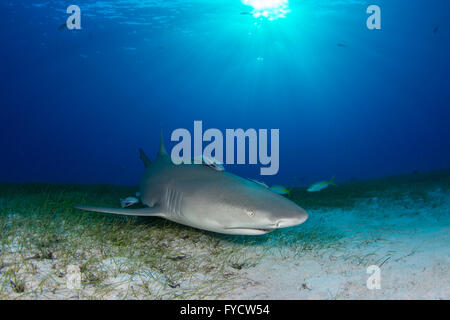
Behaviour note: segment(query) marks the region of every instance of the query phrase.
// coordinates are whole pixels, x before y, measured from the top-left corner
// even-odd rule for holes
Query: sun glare
[[[289,11],[288,0],[242,0],[243,4],[251,6],[253,8],[252,15],[256,18],[266,18],[269,20],[273,20],[279,18],[284,18]]]

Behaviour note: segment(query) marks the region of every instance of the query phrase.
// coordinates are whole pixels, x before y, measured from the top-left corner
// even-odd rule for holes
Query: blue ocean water
[[[277,175],[263,177],[265,182],[292,185],[306,184],[336,176],[336,181],[384,176],[416,170],[425,171],[450,167],[450,2],[445,0],[418,1],[289,0],[289,12],[276,20],[251,15],[252,8],[239,0],[93,1],[78,0],[72,3],[64,1],[0,0],[0,70],[1,80],[0,115],[1,181],[19,182],[102,183],[137,185],[143,170],[137,150],[141,146],[151,158],[157,153],[159,133],[163,129],[167,149],[171,149],[170,133],[177,128],[193,129],[194,120],[202,120],[204,128],[257,128],[280,128],[280,169]],[[81,8],[81,30],[59,29],[68,17],[66,7],[74,3]],[[368,30],[366,9],[372,3],[381,7],[381,30]],[[234,165],[226,169],[245,176],[258,178],[259,165]]]

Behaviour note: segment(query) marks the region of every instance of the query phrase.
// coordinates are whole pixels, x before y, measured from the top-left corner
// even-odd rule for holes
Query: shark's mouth
[[[227,227],[229,228],[224,228],[232,233],[246,235],[252,235],[263,234],[268,233],[276,229],[275,227]]]

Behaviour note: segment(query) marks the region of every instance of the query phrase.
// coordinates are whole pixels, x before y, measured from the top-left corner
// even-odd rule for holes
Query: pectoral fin
[[[80,210],[88,211],[106,213],[135,216],[159,216],[161,217],[165,215],[163,213],[158,206],[144,208],[138,209],[130,209],[116,208],[96,207],[90,206],[78,205],[73,207]]]

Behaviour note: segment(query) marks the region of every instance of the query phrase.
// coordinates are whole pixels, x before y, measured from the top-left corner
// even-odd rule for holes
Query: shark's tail
[[[292,198],[292,193],[293,187],[291,187],[287,189],[287,196],[288,198]]]

